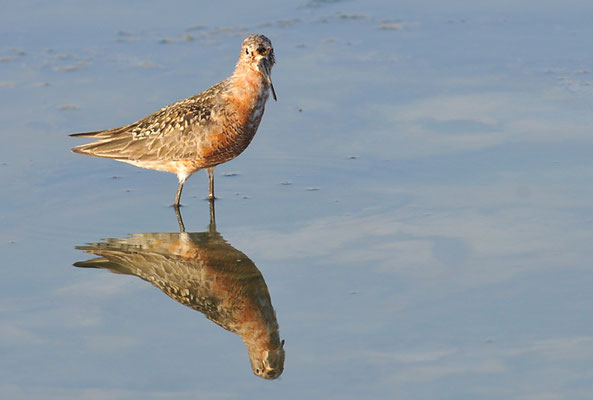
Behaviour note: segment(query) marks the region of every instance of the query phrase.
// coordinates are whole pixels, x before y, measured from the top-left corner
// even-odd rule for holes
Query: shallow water
[[[593,238],[591,107],[593,103],[592,7],[585,1],[551,2],[416,2],[394,6],[392,1],[299,1],[274,6],[262,1],[227,4],[179,2],[174,9],[159,2],[24,2],[5,4],[0,19],[0,141],[0,253],[0,397],[14,399],[309,398],[586,399],[593,393],[593,278],[590,245]],[[253,263],[267,286],[286,354],[283,374],[272,382],[254,376],[242,338],[170,298],[152,284],[133,276],[71,266],[91,257],[75,247],[105,239],[180,232],[171,206],[177,184],[175,176],[68,152],[78,141],[66,134],[108,128],[134,121],[171,102],[195,94],[231,73],[243,36],[257,31],[273,39],[277,62],[272,75],[279,102],[270,101],[255,141],[239,158],[216,168],[216,229],[226,243]],[[210,219],[206,172],[190,177],[184,190],[182,213],[188,233],[206,233]]]

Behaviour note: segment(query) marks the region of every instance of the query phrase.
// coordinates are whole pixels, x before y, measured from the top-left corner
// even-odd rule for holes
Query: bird
[[[209,200],[214,200],[214,168],[218,165],[232,160],[244,151],[252,140],[260,124],[270,92],[276,102],[277,98],[271,78],[271,70],[275,63],[274,49],[269,38],[260,34],[253,34],[244,39],[236,66],[231,76],[196,95],[173,103],[134,123],[117,128],[99,131],[72,134],[69,136],[95,138],[95,141],[77,146],[71,149],[74,153],[112,159],[144,168],[175,173],[179,182],[173,206],[178,209],[185,180],[198,170],[206,169],[209,177]]]

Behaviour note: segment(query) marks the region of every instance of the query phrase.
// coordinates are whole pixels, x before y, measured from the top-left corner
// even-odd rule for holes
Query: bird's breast
[[[231,121],[241,130],[254,134],[258,127],[264,112],[265,104],[267,100],[269,88],[261,73],[257,72],[253,72],[240,75],[235,80],[232,88],[227,98],[231,112],[229,116],[235,121]]]

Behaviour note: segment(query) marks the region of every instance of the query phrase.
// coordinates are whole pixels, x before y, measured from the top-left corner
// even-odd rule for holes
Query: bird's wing
[[[130,125],[128,125],[112,129],[105,130],[99,131],[87,132],[71,134],[68,136],[75,137],[84,137],[84,138],[88,137],[97,139],[113,137],[126,132],[134,127],[134,123]]]
[[[73,148],[73,152],[102,157],[123,160],[137,160],[146,161],[166,159],[171,160],[179,160],[200,158],[199,152],[200,142],[204,141],[209,134],[221,132],[222,129],[211,116],[217,111],[216,106],[220,100],[220,87],[224,81],[195,96],[174,103],[130,125],[103,131],[74,134],[70,136],[97,138],[96,141]]]

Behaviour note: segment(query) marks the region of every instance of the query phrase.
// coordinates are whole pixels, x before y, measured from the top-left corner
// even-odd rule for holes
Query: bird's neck
[[[264,102],[268,99],[269,85],[267,78],[259,71],[245,66],[237,66],[233,74],[230,79],[232,95],[247,100],[258,100],[262,97],[264,97]]]
[[[267,80],[261,72],[252,69],[236,67],[234,74],[229,79],[229,85],[227,93],[227,100],[233,107],[236,111],[239,124],[257,128],[262,117],[265,105],[269,95],[269,85]]]

